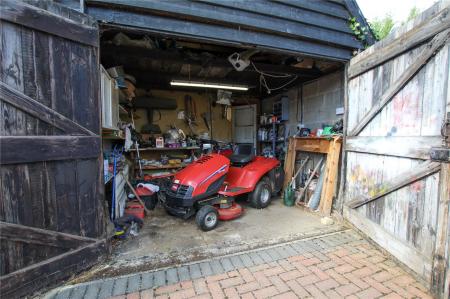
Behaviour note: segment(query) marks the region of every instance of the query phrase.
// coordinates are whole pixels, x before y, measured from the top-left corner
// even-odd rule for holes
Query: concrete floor
[[[326,225],[321,223],[320,216],[297,207],[285,207],[280,198],[274,198],[271,205],[267,208],[262,210],[253,209],[245,202],[241,202],[244,208],[244,213],[240,218],[226,222],[221,222],[215,230],[208,232],[201,231],[197,226],[193,218],[186,221],[166,214],[163,208],[159,206],[150,214],[146,217],[144,226],[137,237],[131,237],[125,240],[119,241],[115,244],[112,257],[109,261],[87,273],[79,281],[85,281],[95,278],[112,276],[148,270],[230,254],[261,247],[319,235],[342,230],[343,226],[338,224]]]

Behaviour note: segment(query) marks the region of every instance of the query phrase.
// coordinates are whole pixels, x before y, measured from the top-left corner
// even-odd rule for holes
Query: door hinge
[[[450,148],[446,147],[432,147],[430,151],[430,156],[431,160],[435,161],[444,162],[450,162]]]

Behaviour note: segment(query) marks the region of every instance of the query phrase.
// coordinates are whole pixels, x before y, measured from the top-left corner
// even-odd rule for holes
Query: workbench
[[[342,136],[336,136],[324,137],[290,137],[284,167],[285,174],[284,185],[284,189],[288,186],[293,176],[295,167],[296,153],[299,151],[314,153],[326,154],[325,176],[321,194],[319,209],[324,215],[330,215],[331,213],[332,202],[335,195],[338,171],[339,159],[342,142]]]
[[[139,152],[141,159],[154,159],[158,160],[162,154],[168,154],[171,152],[189,152],[189,156],[193,156],[196,151],[200,151],[202,148],[195,146],[189,147],[183,147],[171,148],[167,147],[161,148],[151,147],[143,148],[139,148]],[[175,169],[179,169],[187,166],[183,163],[180,164],[172,165],[170,164],[157,166],[149,165],[145,165],[147,166],[142,165],[142,170],[160,170]],[[135,163],[134,169],[137,170],[139,169],[139,165],[136,162],[137,155],[136,154],[136,149],[130,149],[131,158]]]

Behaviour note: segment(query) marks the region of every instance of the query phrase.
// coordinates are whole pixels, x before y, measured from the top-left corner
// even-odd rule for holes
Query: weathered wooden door
[[[448,238],[450,187],[450,163],[430,160],[430,153],[433,147],[449,148],[450,94],[449,84],[450,18],[450,8],[439,2],[432,8],[384,40],[352,59],[348,68],[348,96],[346,102],[346,124],[347,136],[345,142],[346,153],[343,200],[343,211],[345,218],[428,282],[432,290],[441,296],[448,291],[448,285],[445,281],[448,271],[449,251]]]
[[[100,112],[99,99],[98,34],[97,25],[82,14],[45,1],[29,1],[1,0],[0,5],[1,57],[0,62],[0,175],[0,229],[1,243],[0,266],[0,297],[12,298],[30,294],[37,289],[65,278],[91,265],[104,253],[106,249],[101,168]]]

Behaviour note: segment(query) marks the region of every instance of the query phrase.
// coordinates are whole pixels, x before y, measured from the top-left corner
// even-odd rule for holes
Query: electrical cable
[[[255,64],[252,61],[251,63],[256,72],[260,73],[260,85],[264,86],[269,94],[273,91],[281,89],[295,81],[298,77],[298,75],[287,75],[289,74],[283,75],[276,75],[270,74],[263,72],[256,68]],[[275,78],[288,78],[294,76],[291,80],[284,84],[280,86],[274,88],[270,88],[267,83],[265,76]]]
[[[283,88],[295,81],[298,77],[297,75],[289,81],[282,85],[278,87],[272,88],[269,87],[263,74],[261,74],[260,77],[260,82],[267,90],[269,94],[272,91],[278,90]]]
[[[251,63],[256,72],[257,72],[261,74],[265,75],[269,77],[278,78],[285,78],[293,76],[293,75],[288,74],[282,75],[275,75],[263,72],[256,68],[255,64],[252,61]]]

